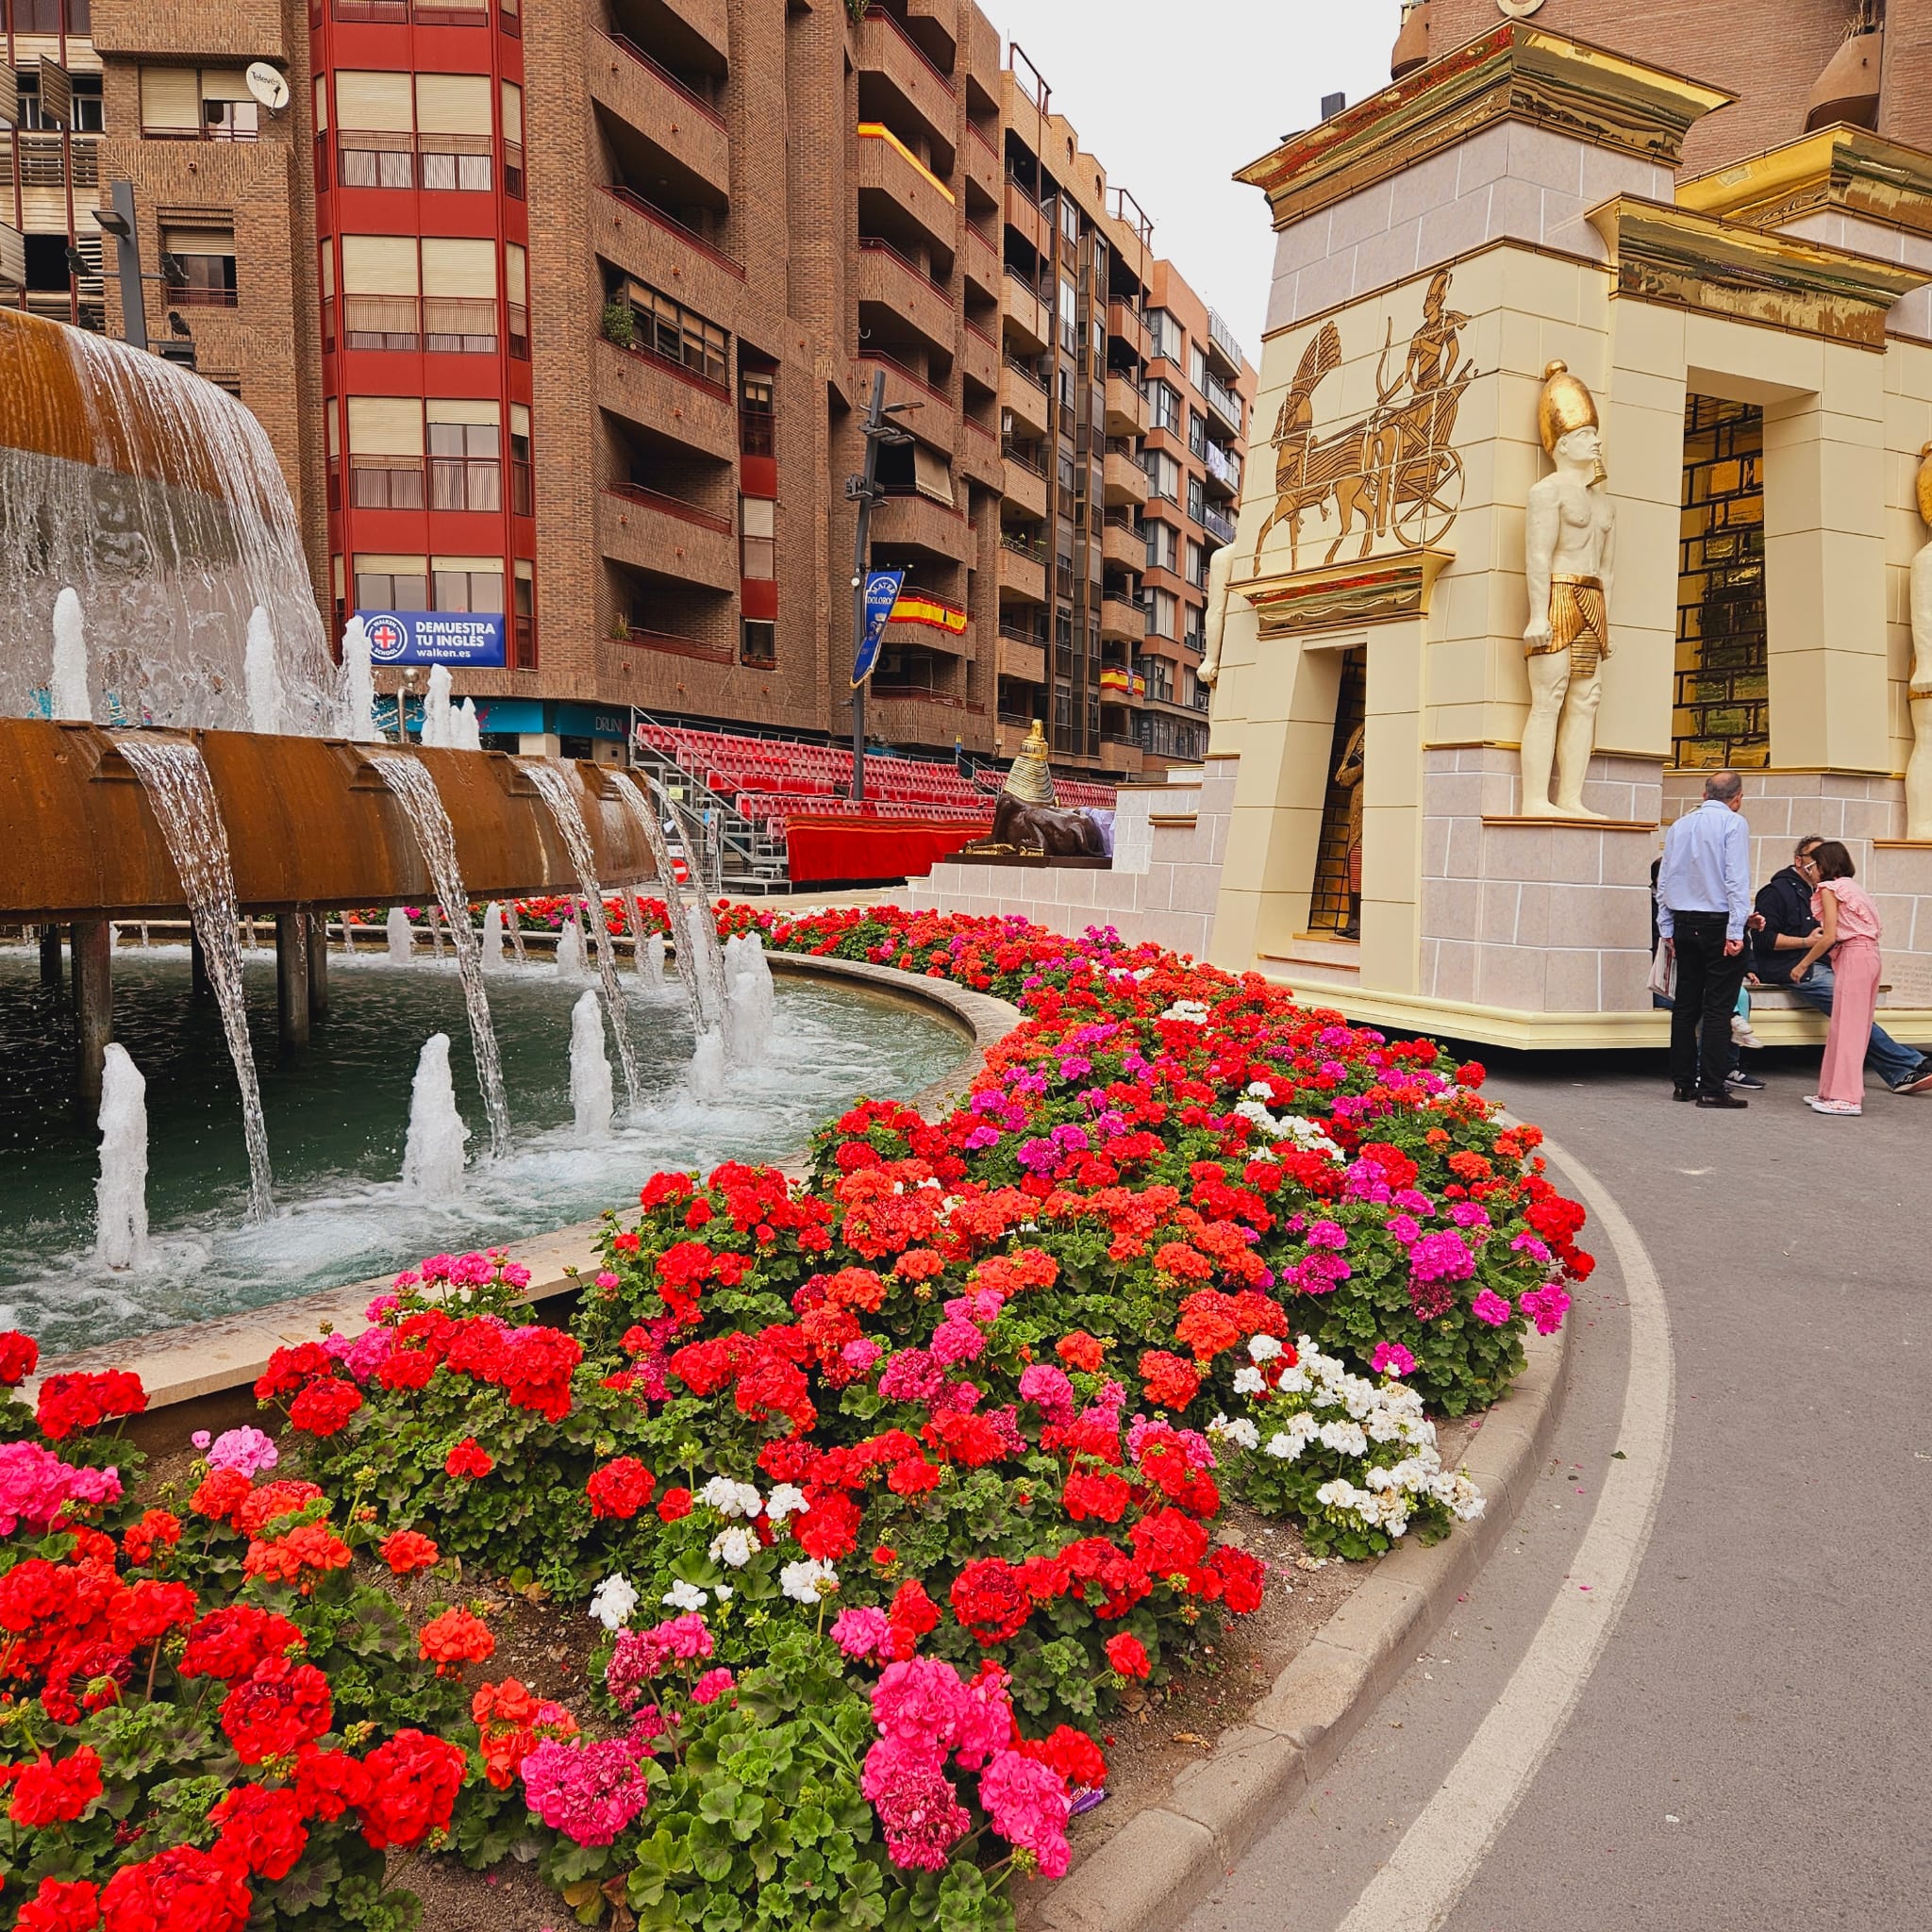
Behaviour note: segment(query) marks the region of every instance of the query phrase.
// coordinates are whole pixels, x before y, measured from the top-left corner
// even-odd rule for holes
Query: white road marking
[[[1339,1927],[1337,1932],[1431,1932],[1446,1919],[1503,1830],[1572,1712],[1624,1607],[1652,1532],[1669,1462],[1674,1418],[1674,1356],[1668,1310],[1655,1268],[1640,1237],[1610,1194],[1590,1172],[1545,1141],[1542,1150],[1567,1175],[1611,1245],[1622,1273],[1630,1314],[1630,1352],[1619,1435],[1625,1460],[1609,1462],[1597,1503],[1577,1551],[1539,1630],[1497,1702],[1442,1783]]]

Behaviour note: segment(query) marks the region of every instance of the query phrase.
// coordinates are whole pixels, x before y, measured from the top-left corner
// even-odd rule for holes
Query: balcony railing
[[[923,268],[895,245],[883,238],[860,236],[858,244],[861,250],[886,256],[941,295],[945,294],[947,286],[944,281],[933,275],[929,269]]]
[[[407,352],[494,354],[498,349],[499,305],[492,298],[349,294],[341,296],[345,344],[348,349]],[[512,356],[528,357],[527,311],[523,305],[508,305],[509,349]]]
[[[1210,308],[1208,315],[1208,331],[1210,339],[1224,354],[1233,367],[1238,370],[1242,366],[1244,359],[1241,346],[1224,318]]]
[[[732,535],[733,525],[731,516],[709,510],[682,497],[628,482],[617,482],[606,486],[606,492],[628,502],[633,502],[722,535]]]
[[[601,35],[635,61],[645,67],[705,117],[724,129],[727,124],[712,104],[684,82],[671,70],[625,35],[616,32]]]
[[[683,634],[662,632],[645,626],[626,624],[619,627],[616,641],[635,647],[645,648],[715,663],[729,664],[735,662],[736,651],[730,644],[709,644]]]
[[[1040,461],[1021,445],[1010,441],[1003,441],[1002,453],[1007,459],[1024,471],[1044,481],[1047,474]]]
[[[235,289],[180,284],[168,284],[165,291],[167,305],[174,308],[202,308],[232,309],[238,307],[238,293]]]
[[[1004,358],[1006,367],[1013,371],[1043,395],[1048,394],[1046,379],[1030,363],[1015,356],[1008,354]]]
[[[628,188],[613,184],[603,188],[602,192],[698,251],[741,282],[747,277],[743,265],[667,212]]]
[[[1238,433],[1241,429],[1243,418],[1241,400],[1210,375],[1207,375],[1205,393],[1210,408],[1215,411]]]
[[[1241,467],[1240,459],[1224,452],[1211,441],[1205,445],[1205,462],[1210,474],[1238,493],[1241,486]]]
[[[868,8],[864,16],[866,21],[881,21],[928,71],[949,98],[954,98],[956,91],[952,80],[930,58],[895,17],[881,7],[874,5]]]
[[[346,189],[422,189],[428,192],[491,192],[493,184],[492,137],[341,129],[336,135],[338,182]],[[521,184],[522,151],[513,145],[517,173]]]
[[[1003,623],[998,627],[998,633],[1002,638],[1029,647],[1044,649],[1049,641],[1045,634],[1027,630],[1014,624]]]
[[[498,513],[502,510],[502,463],[498,458],[413,458],[395,456],[353,456],[349,457],[349,502],[356,508]],[[519,511],[527,514],[527,475],[518,478],[519,490],[525,499]],[[526,472],[529,466],[518,463],[516,470]]]
[[[949,408],[953,408],[953,400],[946,391],[934,385],[886,351],[876,348],[866,348],[858,352],[858,360],[883,364],[902,379],[910,383]]]
[[[1235,541],[1236,525],[1225,515],[1210,507],[1205,507],[1201,519],[1204,527],[1224,544],[1230,544]]]

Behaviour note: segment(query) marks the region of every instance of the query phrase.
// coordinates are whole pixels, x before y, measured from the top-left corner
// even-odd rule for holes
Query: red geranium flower
[[[35,1340],[17,1330],[0,1331],[0,1387],[16,1387],[34,1372],[39,1362],[39,1350]]]
[[[1068,1367],[1089,1373],[1098,1373],[1105,1360],[1105,1347],[1096,1338],[1082,1330],[1076,1330],[1062,1338],[1056,1345],[1056,1352]]]
[[[434,1567],[440,1559],[440,1549],[432,1539],[410,1528],[395,1531],[379,1545],[379,1553],[394,1574],[407,1575],[415,1571]]]
[[[11,1778],[12,1793],[8,1815],[17,1826],[36,1830],[78,1820],[103,1790],[100,1756],[90,1747],[81,1746],[65,1759],[55,1759],[43,1749],[34,1762],[12,1767],[5,1775]]]
[[[238,1603],[210,1611],[193,1625],[177,1671],[182,1677],[213,1676],[233,1685],[251,1675],[258,1664],[305,1642],[300,1630],[287,1619],[251,1605]]]
[[[349,1809],[359,1809],[368,1800],[371,1777],[362,1763],[344,1752],[321,1749],[304,1746],[297,1758],[293,1789],[304,1819],[334,1822]]]
[[[495,1466],[494,1458],[472,1437],[465,1437],[451,1449],[444,1462],[445,1473],[454,1478],[475,1479],[488,1475]]]
[[[325,1439],[336,1435],[363,1405],[362,1392],[351,1382],[332,1377],[310,1382],[295,1398],[289,1411],[289,1422],[293,1428]]]
[[[253,1898],[242,1874],[221,1857],[188,1845],[179,1845],[115,1873],[100,1894],[103,1932],[242,1932],[251,1913]]]
[[[683,1486],[674,1486],[665,1491],[658,1503],[657,1513],[661,1521],[667,1524],[679,1520],[691,1514],[693,1505],[692,1492]]]
[[[221,1707],[220,1724],[244,1764],[253,1765],[271,1757],[284,1757],[326,1733],[332,1719],[332,1706],[327,1680],[316,1667],[277,1657],[266,1659],[230,1691]]]
[[[17,1932],[92,1932],[99,1924],[99,1895],[97,1886],[87,1880],[69,1881],[43,1876],[35,1894],[23,1903],[17,1923]]]
[[[364,1764],[370,1781],[367,1797],[360,1807],[364,1840],[375,1850],[414,1847],[433,1831],[446,1830],[466,1770],[466,1755],[453,1743],[407,1728],[370,1754]]]
[[[1121,1677],[1145,1680],[1151,1675],[1152,1664],[1146,1649],[1139,1640],[1122,1631],[1108,1638],[1104,1646],[1108,1664]]]
[[[649,1504],[657,1483],[653,1473],[634,1457],[621,1456],[591,1473],[586,1486],[594,1517],[629,1521]]]
[[[469,1611],[457,1607],[447,1610],[425,1625],[420,1634],[420,1657],[437,1661],[437,1675],[460,1674],[464,1662],[487,1660],[494,1652],[495,1641],[485,1623]]]
[[[991,1646],[1008,1641],[1024,1625],[1034,1607],[1034,1601],[1025,1585],[1022,1572],[996,1557],[971,1561],[960,1571],[952,1587],[949,1598],[957,1620],[983,1645]]]
[[[215,1850],[252,1875],[275,1882],[286,1877],[300,1859],[308,1840],[298,1796],[292,1790],[243,1785],[226,1791],[209,1811],[209,1820],[220,1828]]]
[[[48,1376],[41,1390],[35,1417],[43,1435],[51,1441],[59,1441],[74,1433],[92,1431],[108,1421],[143,1412],[148,1402],[140,1377],[131,1372],[112,1370],[96,1373],[59,1374]]]

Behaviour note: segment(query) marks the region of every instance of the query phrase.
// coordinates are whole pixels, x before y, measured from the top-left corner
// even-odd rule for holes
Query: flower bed
[[[807,1182],[742,1166],[650,1178],[562,1328],[534,1323],[501,1257],[434,1257],[372,1306],[370,1329],[278,1351],[257,1393],[286,1411],[287,1465],[260,1431],[223,1437],[175,1510],[139,1507],[137,1460],[105,1432],[143,1400],[131,1376],[51,1377],[0,1457],[0,1774],[8,1794],[0,1928],[57,1932],[407,1926],[411,1905],[386,1882],[386,1854],[425,1845],[478,1866],[532,1857],[580,1921],[717,1928],[1005,1925],[1012,1871],[1064,1872],[1069,1818],[1104,1785],[1106,1717],[1126,1684],[1163,1681],[1262,1596],[1264,1565],[1215,1534],[1224,1495],[1298,1521],[1311,1548],[1355,1557],[1446,1532],[1482,1502],[1438,1457],[1424,1408],[1457,1415],[1494,1401],[1523,1364],[1522,1332],[1561,1323],[1583,1215],[1542,1176],[1535,1128],[1498,1126],[1476,1069],[1296,1008],[1286,992],[1095,933],[1070,942],[1024,924],[875,911],[757,921],[772,945],[941,975],[1017,1002],[1025,1014],[946,1120],[861,1102],[818,1135]],[[551,1703],[488,1669],[496,1639],[460,1594],[465,1565],[591,1615],[603,1634],[583,1695]],[[397,1607],[401,1576],[442,1591],[418,1622]],[[0,1374],[21,1380],[32,1344],[0,1340]]]

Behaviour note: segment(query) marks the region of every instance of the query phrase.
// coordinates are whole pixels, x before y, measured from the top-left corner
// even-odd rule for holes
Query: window
[[[494,401],[430,400],[425,405],[430,483],[429,507],[438,510],[501,511],[502,504],[500,447],[500,405]]]
[[[1148,617],[1147,627],[1148,634],[1171,638],[1176,635],[1177,600],[1173,593],[1159,589],[1151,589],[1145,592],[1144,600]]]
[[[1191,453],[1198,458],[1206,459],[1208,431],[1206,418],[1198,411],[1191,409],[1189,413],[1189,425],[1188,442]]]
[[[143,67],[141,74],[142,128],[147,138],[254,141],[258,134],[258,107],[246,86],[242,70]]]
[[[354,558],[355,608],[361,612],[421,611],[428,608],[428,570],[426,558],[358,553]]]
[[[756,668],[770,668],[775,665],[775,625],[773,621],[745,619],[741,622],[741,664]]]
[[[425,236],[420,241],[424,349],[445,353],[494,353],[497,347],[497,275],[496,244],[489,239]]]
[[[538,647],[535,628],[534,565],[529,560],[516,559],[513,563],[512,590],[514,602],[511,616],[511,662],[514,669],[536,669],[538,662]]]
[[[1189,582],[1200,588],[1205,588],[1207,579],[1207,559],[1202,544],[1193,539],[1188,539],[1186,544],[1186,575]]]
[[[740,379],[740,414],[741,452],[744,455],[769,458],[774,456],[774,378],[768,372],[741,370]]]
[[[1151,569],[1175,569],[1177,535],[1173,525],[1150,519],[1146,524],[1146,568]]]
[[[673,362],[721,387],[728,382],[728,334],[669,297],[637,280],[626,280],[616,299],[628,305],[632,323],[628,345]]]
[[[489,192],[493,188],[491,92],[487,75],[416,74],[415,77],[416,138],[422,171],[421,187],[431,192]]]
[[[741,575],[745,579],[769,580],[775,578],[774,549],[774,503],[772,499],[741,496],[740,501]]]
[[[408,189],[415,185],[414,101],[411,75],[407,73],[343,70],[336,75],[338,178],[343,187]]]
[[[343,187],[421,189],[433,192],[491,192],[493,180],[491,82],[486,75],[343,69],[335,75],[338,177]],[[516,108],[520,139],[520,94]]]
[[[529,357],[527,293],[527,251],[518,243],[505,242],[506,308],[509,354],[514,358],[526,360]]]
[[[1197,392],[1206,393],[1207,375],[1204,350],[1198,343],[1191,345],[1189,362],[1191,382]]]
[[[1181,472],[1174,458],[1163,451],[1150,450],[1145,453],[1143,460],[1151,495],[1171,502],[1178,501]]]
[[[349,502],[358,508],[421,510],[425,504],[423,454],[424,441],[423,408],[418,398],[351,396],[347,402],[349,451]]]
[[[525,195],[523,109],[523,90],[514,83],[505,80],[500,83],[502,138],[504,145],[504,184],[506,192],[516,199]]]
[[[1203,521],[1205,506],[1204,489],[1201,479],[1197,476],[1191,475],[1188,480],[1187,492],[1187,509],[1189,517],[1197,522]]]
[[[1163,358],[1177,362],[1181,359],[1182,332],[1174,316],[1164,309],[1150,310],[1147,318],[1150,340],[1150,356],[1156,358]]]
[[[512,402],[510,406],[510,444],[513,514],[528,516],[534,513],[530,411],[526,406]]]
[[[504,609],[504,568],[501,558],[470,557],[437,557],[432,559],[432,580],[436,610],[478,613],[502,613]]]
[[[341,239],[343,324],[348,348],[416,351],[421,341],[421,269],[418,242],[415,237],[345,235]]]
[[[1146,392],[1150,408],[1150,430],[1164,429],[1172,433],[1178,433],[1180,401],[1178,393],[1169,383],[1157,379],[1148,381]]]
[[[237,302],[236,258],[233,230],[164,226],[161,231],[162,263],[168,303],[172,306],[234,308]]]
[[[1058,282],[1058,313],[1061,346],[1069,355],[1077,355],[1080,345],[1077,314],[1077,295],[1075,286],[1072,280],[1062,276]]]
[[[72,130],[77,133],[98,133],[104,130],[104,109],[101,76],[77,75],[73,76]]]

